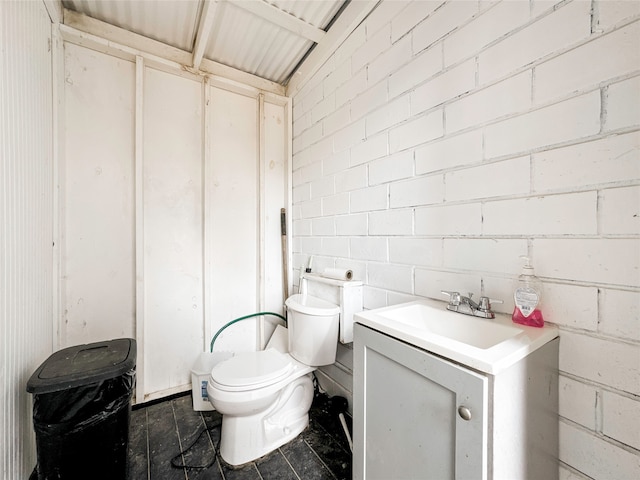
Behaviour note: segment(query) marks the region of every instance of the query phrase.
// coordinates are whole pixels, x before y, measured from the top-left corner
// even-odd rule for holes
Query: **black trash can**
[[[37,456],[37,466],[32,477],[41,480],[59,480],[94,479],[115,480],[127,478],[128,433],[131,408],[131,399],[135,385],[136,343],[134,339],[123,338],[114,340],[70,347],[54,353],[34,372],[27,384],[27,391],[33,394],[33,419],[36,436]]]

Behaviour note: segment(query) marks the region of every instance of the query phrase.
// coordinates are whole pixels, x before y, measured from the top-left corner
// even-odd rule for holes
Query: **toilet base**
[[[236,466],[258,459],[285,444],[297,436],[308,426],[309,420],[308,414],[313,398],[313,385],[310,373],[309,374],[298,378],[283,388],[275,403],[263,411],[247,416],[236,416],[223,414],[221,430],[220,453],[224,461],[231,465]]]

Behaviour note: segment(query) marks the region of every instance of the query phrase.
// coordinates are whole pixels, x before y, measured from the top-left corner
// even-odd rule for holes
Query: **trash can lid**
[[[49,358],[42,363],[27,382],[27,391],[36,394],[56,392],[115,378],[135,368],[136,362],[136,340],[128,338],[123,338],[107,341],[69,347],[53,353]]]

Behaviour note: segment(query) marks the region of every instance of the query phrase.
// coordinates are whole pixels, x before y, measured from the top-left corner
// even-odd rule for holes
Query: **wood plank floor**
[[[292,441],[258,460],[237,468],[230,467],[216,455],[220,434],[220,414],[216,412],[193,412],[191,396],[186,395],[134,409],[131,414],[129,449],[129,480],[261,480],[346,480],[351,478],[351,455],[346,437],[337,416],[329,410],[328,396],[320,394],[315,397],[310,413],[310,426]],[[212,465],[206,468],[176,468],[171,466],[171,459],[195,442],[195,446],[186,454],[178,457],[176,464],[192,466]]]

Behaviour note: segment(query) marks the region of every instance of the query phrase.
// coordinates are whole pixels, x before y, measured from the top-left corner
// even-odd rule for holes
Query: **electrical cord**
[[[210,433],[221,425],[221,422],[217,422],[209,428],[205,426],[193,442],[185,449],[172,458],[170,462],[173,468],[194,469],[207,469],[215,464],[217,459],[218,447],[215,442],[212,441],[213,447],[213,459],[204,465],[188,465],[183,462],[178,464],[178,459],[190,451],[198,442],[205,433]]]
[[[314,372],[312,372],[312,383],[314,391],[314,398],[318,397],[320,393],[319,383],[316,375],[314,370]]]

